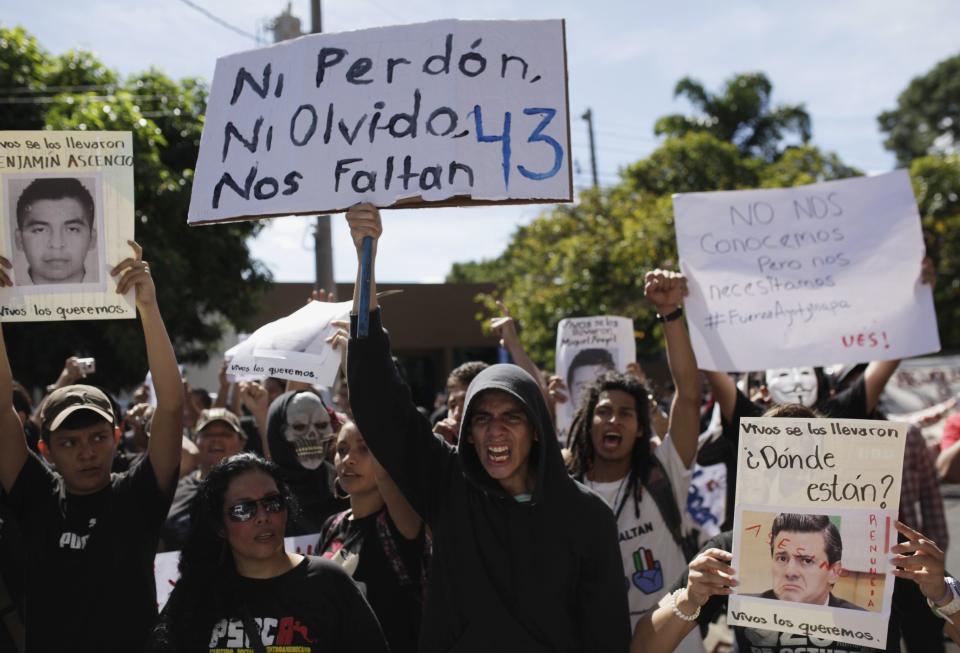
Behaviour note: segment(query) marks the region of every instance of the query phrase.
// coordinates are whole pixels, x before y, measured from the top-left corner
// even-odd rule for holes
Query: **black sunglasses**
[[[266,513],[278,513],[286,510],[286,503],[284,498],[280,493],[263,497],[258,500],[246,500],[229,507],[227,511],[227,517],[231,520],[237,522],[245,522],[254,518],[257,512],[258,505],[262,506]]]

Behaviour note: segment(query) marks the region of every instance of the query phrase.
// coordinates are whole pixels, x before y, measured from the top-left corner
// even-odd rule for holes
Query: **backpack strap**
[[[671,535],[684,554],[686,560],[691,560],[697,553],[699,548],[695,534],[684,535],[682,528],[682,517],[668,476],[661,461],[655,456],[651,456],[652,466],[648,479],[644,485],[649,492],[658,508]]]

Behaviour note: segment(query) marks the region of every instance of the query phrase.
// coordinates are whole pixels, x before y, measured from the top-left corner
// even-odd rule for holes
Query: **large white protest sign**
[[[155,556],[154,571],[158,605],[158,610],[162,610],[180,576],[178,568],[180,551],[161,552]],[[319,534],[311,534],[298,536],[286,537],[284,543],[285,550],[303,555],[318,555],[316,548],[319,544]]]
[[[822,365],[907,357],[940,350],[931,289],[919,281],[924,249],[919,217],[907,172],[897,172],[786,189],[681,194],[673,197],[678,250],[690,291],[685,303],[694,348],[700,368],[724,371],[747,371],[779,367]]]
[[[742,418],[741,423],[733,539],[733,562],[739,583],[729,600],[728,623],[768,631],[775,631],[884,649],[894,587],[889,548],[895,544],[906,424],[882,421],[772,418]]]
[[[242,342],[224,353],[224,357],[229,361],[227,374],[237,379],[250,378],[260,378],[267,376],[325,386],[333,384],[341,359],[341,353],[331,347],[326,341],[338,328],[330,323],[335,320],[348,320],[352,302],[334,303],[311,301],[293,314],[263,326]]]
[[[134,289],[122,296],[116,293],[116,279],[109,274],[113,266],[133,254],[127,241],[134,238],[133,169],[132,134],[127,132],[9,131],[0,134],[0,253],[12,262],[12,287],[0,288],[0,322],[48,321],[135,318]]]
[[[626,372],[627,365],[636,361],[636,345],[632,320],[626,317],[610,316],[594,316],[562,319],[558,325],[556,348],[556,370],[568,387],[568,402],[558,405],[557,418],[558,432],[562,433],[568,429],[585,392],[598,376],[608,371]]]
[[[218,59],[209,99],[189,211],[190,224],[256,217],[343,210],[362,200],[381,206],[572,200],[563,21],[446,21],[310,36]]]

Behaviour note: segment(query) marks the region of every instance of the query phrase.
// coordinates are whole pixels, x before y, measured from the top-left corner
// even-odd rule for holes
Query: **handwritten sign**
[[[898,515],[903,455],[907,425],[884,421],[774,418],[745,418],[741,420],[732,563],[741,582],[729,600],[728,624],[791,633],[884,649],[893,591],[889,547],[897,543],[894,522]]]
[[[158,611],[163,609],[170,595],[180,576],[178,568],[180,551],[158,553],[155,557],[154,572],[158,605]],[[285,550],[303,555],[317,555],[317,547],[319,543],[319,533],[290,537],[284,539]]]
[[[563,404],[558,404],[557,417],[559,433],[568,429],[586,391],[600,375],[608,371],[625,372],[628,364],[636,361],[636,344],[634,338],[633,321],[629,318],[613,316],[595,316],[590,317],[562,319],[558,325],[556,349],[556,370],[568,387],[569,400]]]
[[[779,367],[822,365],[902,358],[940,350],[931,288],[918,282],[924,249],[919,217],[907,172],[897,171],[886,174],[784,189],[682,194],[673,197],[680,264],[689,279],[690,294],[685,303],[695,352],[701,368],[722,371],[747,371]]]
[[[115,293],[116,283],[109,273],[113,266],[132,254],[126,241],[134,237],[132,135],[128,132],[0,131],[0,252],[14,265],[9,273],[14,286],[0,289],[0,322],[52,321],[135,318],[134,290],[122,296]]]
[[[327,386],[333,383],[341,360],[340,353],[327,344],[326,339],[338,330],[330,323],[335,320],[348,320],[352,302],[331,303],[312,301],[291,315],[263,326],[242,342],[226,352],[224,356],[229,362],[227,373],[236,379],[271,377],[304,382],[316,385]]]
[[[218,59],[212,85],[189,211],[190,224],[269,216],[343,210],[363,200],[383,207],[572,200],[563,21],[446,21],[310,36]]]

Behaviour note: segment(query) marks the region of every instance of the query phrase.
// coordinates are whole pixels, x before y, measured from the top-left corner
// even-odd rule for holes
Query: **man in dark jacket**
[[[434,545],[420,643],[420,651],[626,651],[630,637],[628,610],[614,517],[602,500],[567,475],[545,401],[535,380],[515,365],[494,365],[477,376],[468,389],[458,449],[434,435],[428,422],[417,410],[390,357],[389,341],[383,330],[374,286],[371,290],[369,336],[357,339],[358,276],[348,360],[348,381],[353,415],[371,450],[433,532]],[[359,253],[364,235],[377,239],[382,231],[378,212],[370,205],[360,205],[346,214]]]

